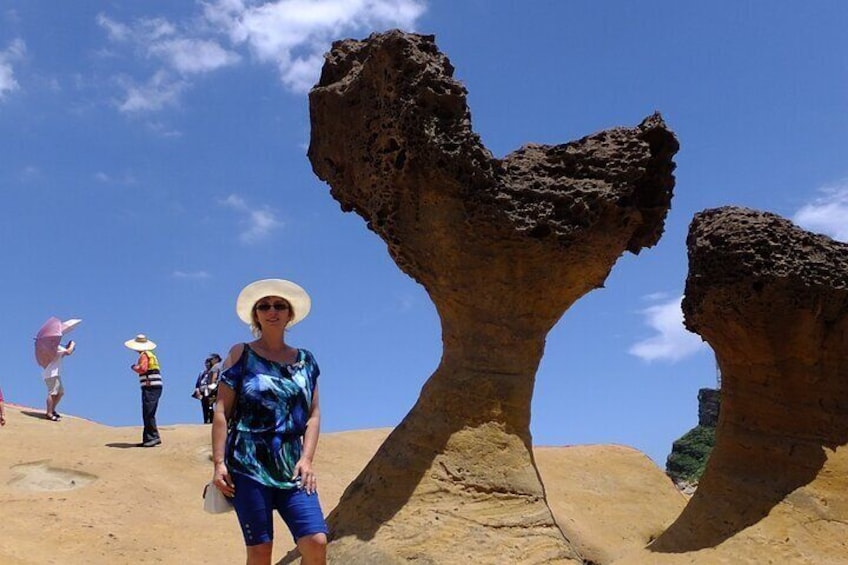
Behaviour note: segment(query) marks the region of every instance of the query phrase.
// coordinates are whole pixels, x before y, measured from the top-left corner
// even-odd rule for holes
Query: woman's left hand
[[[306,459],[302,459],[295,465],[293,477],[293,481],[300,477],[302,487],[308,495],[317,492],[317,479],[312,467],[312,462]]]

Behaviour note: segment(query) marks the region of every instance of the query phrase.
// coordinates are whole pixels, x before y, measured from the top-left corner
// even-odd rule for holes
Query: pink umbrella
[[[37,362],[42,368],[46,368],[57,356],[57,349],[61,341],[62,335],[62,321],[55,317],[51,317],[46,321],[38,332],[35,339],[35,354]]]
[[[62,322],[61,327],[61,332],[63,337],[72,331],[82,320],[80,319],[70,319]]]

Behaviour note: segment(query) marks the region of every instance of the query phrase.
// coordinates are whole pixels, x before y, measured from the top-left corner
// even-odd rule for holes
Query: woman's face
[[[275,296],[268,296],[260,299],[256,302],[253,308],[252,315],[254,323],[260,330],[270,325],[281,325],[285,327],[293,316],[291,305],[285,299]]]

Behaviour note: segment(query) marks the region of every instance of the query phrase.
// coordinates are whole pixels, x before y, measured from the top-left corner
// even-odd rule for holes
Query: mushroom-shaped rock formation
[[[741,563],[743,555],[756,556],[757,563],[848,563],[848,339],[848,245],[803,230],[777,215],[738,208],[719,208],[696,214],[688,236],[689,272],[683,306],[687,328],[698,333],[714,348],[722,373],[722,400],[715,445],[696,493],[677,521],[650,546],[651,557],[632,562],[667,563],[662,556],[704,550],[704,558],[686,563]]]
[[[434,37],[393,31],[360,40],[334,42],[319,83],[310,91],[311,133],[309,156],[315,173],[328,183],[344,211],[356,211],[388,245],[388,251],[400,268],[426,288],[441,317],[444,349],[440,365],[423,388],[418,402],[344,494],[330,518],[332,559],[347,563],[384,563],[412,559],[427,563],[580,561],[554,522],[531,454],[530,407],[535,374],[543,352],[546,334],[569,306],[587,292],[602,285],[617,258],[626,250],[635,253],[658,242],[670,203],[677,141],[657,114],[635,127],[611,129],[559,146],[526,145],[503,159],[494,158],[471,128],[465,88],[452,77],[453,67],[435,45]]]

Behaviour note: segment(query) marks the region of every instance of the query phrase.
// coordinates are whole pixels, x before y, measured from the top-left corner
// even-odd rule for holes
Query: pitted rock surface
[[[533,383],[548,331],[575,300],[603,283],[618,257],[626,250],[636,253],[659,240],[672,195],[676,140],[657,113],[635,127],[610,129],[558,146],[527,145],[502,159],[495,158],[472,130],[465,87],[453,77],[453,67],[428,36],[391,31],[360,41],[348,40],[335,43],[326,60],[320,81],[310,93],[312,133],[309,156],[316,174],[328,183],[344,211],[356,211],[387,244],[389,252],[400,268],[424,286],[436,305],[442,322],[444,351],[440,366],[425,384],[418,402],[346,492],[330,518],[332,561],[352,563],[365,554],[369,563],[389,563],[413,559],[428,563],[495,562],[581,562],[581,556],[565,539],[553,519],[532,458],[529,425]]]
[[[692,552],[687,563],[738,563],[741,555],[755,555],[759,563],[843,563],[848,559],[848,332],[848,245],[802,230],[779,216],[747,209],[727,207],[698,213],[691,224],[688,242],[690,268],[683,305],[686,326],[700,334],[714,348],[722,373],[722,402],[715,445],[696,494],[676,522],[651,546],[650,563],[676,563],[678,554]]]

